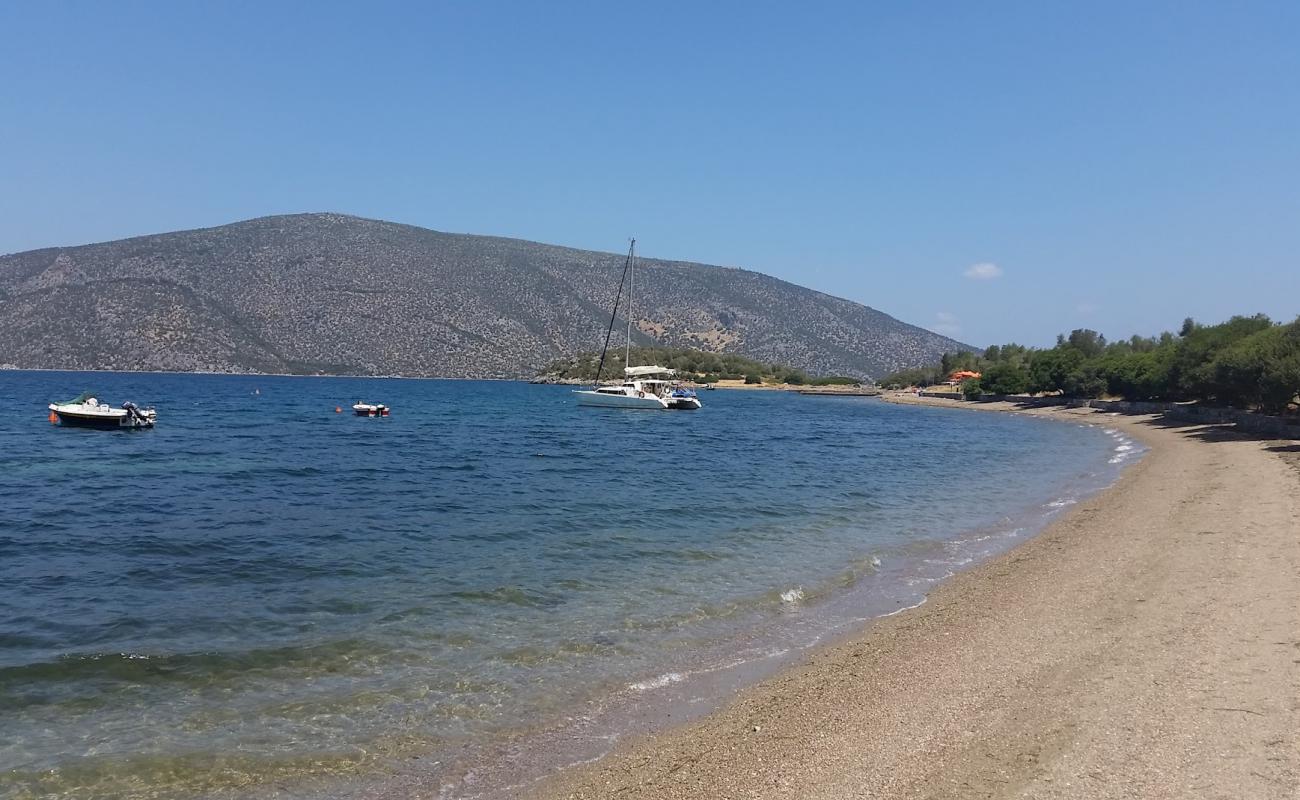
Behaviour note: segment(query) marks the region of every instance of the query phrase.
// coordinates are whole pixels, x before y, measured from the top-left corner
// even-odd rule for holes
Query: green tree
[[[1088,329],[1074,329],[1064,343],[1064,344],[1078,351],[1086,358],[1094,358],[1101,355],[1106,346],[1105,337],[1095,331]]]
[[[1169,363],[1173,354],[1173,345],[1165,347],[1134,352],[1109,352],[1098,362],[1099,373],[1106,383],[1108,394],[1132,400],[1160,399],[1168,389]]]
[[[1063,341],[1056,348],[1038,352],[1032,358],[1029,369],[1029,390],[1033,392],[1065,392],[1070,376],[1081,368],[1084,358],[1078,349],[1068,347]]]
[[[1095,360],[1091,362],[1086,361],[1067,374],[1063,386],[1063,392],[1067,397],[1084,398],[1096,398],[1101,396],[1107,391],[1107,382],[1100,372],[1098,364]]]
[[[1217,402],[1238,407],[1257,407],[1269,413],[1281,413],[1293,402],[1300,391],[1300,320],[1287,325],[1274,326],[1238,340],[1221,350],[1210,365],[1208,387]]]
[[[1177,400],[1214,399],[1217,394],[1212,364],[1219,352],[1238,341],[1272,327],[1272,322],[1266,315],[1258,314],[1252,317],[1236,316],[1221,324],[1208,326],[1184,323],[1185,333],[1176,344],[1170,367],[1168,398]]]
[[[955,371],[966,370],[974,370],[978,367],[976,355],[968,351],[960,351],[953,353],[946,353],[941,357],[940,366],[942,376],[946,377]]]
[[[889,389],[900,389],[912,386],[930,386],[939,381],[937,368],[918,368],[899,371],[883,378],[878,382],[881,387]]]
[[[1003,395],[1020,394],[1028,391],[1030,381],[1028,371],[1021,365],[1017,363],[1001,363],[991,365],[984,370],[979,381],[983,391],[994,394]]]
[[[979,355],[963,352],[945,354],[933,368],[901,371],[880,381],[886,387],[932,384],[958,370],[971,369],[984,373],[977,385],[981,391],[1002,394],[1024,392],[1058,392],[1074,397],[1118,396],[1136,400],[1189,400],[1254,408],[1273,413],[1285,412],[1300,401],[1300,319],[1285,325],[1274,325],[1266,315],[1237,316],[1217,325],[1202,325],[1185,318],[1178,334],[1165,332],[1156,337],[1135,336],[1109,344],[1099,332],[1081,328],[1057,337],[1056,347],[1038,351],[1013,344],[989,347]],[[974,392],[974,385],[962,389]]]

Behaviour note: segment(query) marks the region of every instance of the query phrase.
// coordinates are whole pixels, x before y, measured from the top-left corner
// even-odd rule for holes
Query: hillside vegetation
[[[305,214],[263,218],[215,228],[148,236],[95,245],[40,250],[0,257],[0,365],[39,368],[371,374],[464,377],[530,377],[551,361],[601,346],[624,255],[584,251],[510,239],[442,233],[416,227],[333,214]],[[810,373],[873,376],[930,362],[962,345],[867,307],[745,270],[649,259],[638,261],[635,343],[690,348],[785,364]]]
[[[1060,337],[1052,349],[1033,349],[1014,344],[989,347],[980,354],[964,351],[946,354],[932,367],[898,372],[880,381],[888,388],[939,383],[956,370],[980,371],[982,377],[962,383],[965,394],[1057,393],[1078,398],[1119,397],[1130,400],[1191,401],[1277,413],[1294,409],[1300,389],[1300,320],[1278,325],[1262,314],[1249,317],[1238,316],[1218,325],[1200,325],[1190,318],[1184,321],[1179,332],[1109,342],[1098,332],[1082,328]]]
[[[805,371],[785,365],[758,361],[730,353],[716,353],[684,348],[633,347],[630,353],[631,365],[657,365],[675,370],[680,377],[702,383],[712,383],[721,380],[745,380],[749,383],[773,383],[823,385],[856,383],[854,379],[841,376],[810,377]],[[547,367],[544,376],[563,380],[595,381],[600,363],[599,352],[584,352],[572,358],[558,360]],[[617,380],[623,376],[625,352],[610,348],[600,374],[603,380]]]

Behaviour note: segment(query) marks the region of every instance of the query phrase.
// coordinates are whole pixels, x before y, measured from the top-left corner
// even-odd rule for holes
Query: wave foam
[[[640,692],[661,688],[684,680],[685,676],[680,673],[675,672],[671,672],[646,681],[636,682],[629,684],[629,689]]]
[[[780,596],[783,602],[788,603],[796,603],[804,599],[804,593],[801,587],[794,587],[796,588],[782,592]]]

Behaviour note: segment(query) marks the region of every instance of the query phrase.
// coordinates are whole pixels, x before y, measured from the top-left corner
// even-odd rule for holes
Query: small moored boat
[[[702,405],[695,391],[680,385],[675,385],[668,393],[665,398],[669,405],[669,409],[680,410],[696,410],[701,409]]]
[[[51,421],[64,426],[110,429],[125,428],[129,429],[142,428],[152,428],[156,421],[157,413],[152,407],[142,408],[131,402],[126,402],[119,408],[115,408],[106,403],[101,402],[89,393],[84,393],[75,399],[62,403],[51,403],[48,407],[51,413]]]
[[[375,404],[359,401],[352,406],[354,412],[357,416],[370,417],[385,417],[389,416],[389,408],[383,404]]]

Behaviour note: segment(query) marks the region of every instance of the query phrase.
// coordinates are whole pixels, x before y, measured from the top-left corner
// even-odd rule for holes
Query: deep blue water
[[[0,372],[0,726],[0,796],[168,797],[290,784],[303,776],[382,773],[400,758],[449,752],[557,718],[602,696],[653,687],[761,643],[813,639],[845,614],[871,616],[916,599],[930,582],[1022,535],[1083,492],[1111,481],[1128,446],[1098,430],[1008,416],[894,406],[871,400],[810,398],[778,392],[706,391],[699,413],[635,412],[578,408],[567,388],[504,382],[119,374]],[[43,405],[90,389],[103,400],[157,405],[159,426],[148,431],[94,431],[51,426]],[[359,419],[345,412],[358,399],[386,402],[394,411],[387,419]]]

